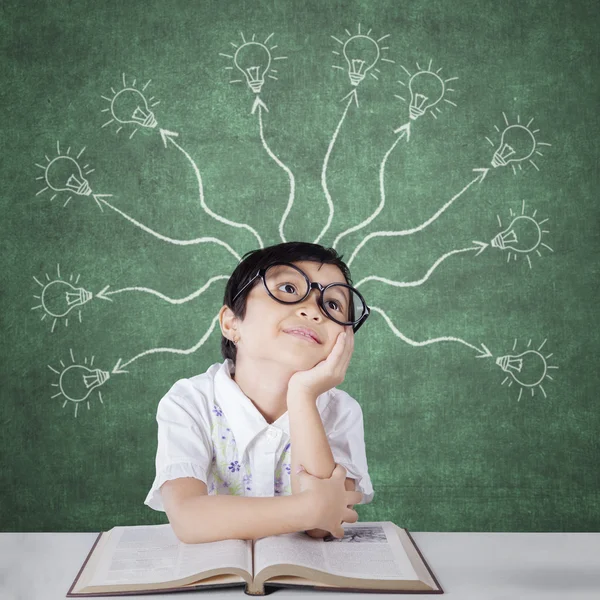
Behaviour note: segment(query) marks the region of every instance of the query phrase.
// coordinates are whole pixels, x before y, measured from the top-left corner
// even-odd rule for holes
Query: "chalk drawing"
[[[102,109],[102,112],[110,112],[111,119],[103,124],[102,128],[107,126],[114,122],[120,124],[116,131],[117,135],[123,128],[123,125],[129,124],[133,124],[134,128],[130,136],[130,140],[140,127],[151,129],[157,127],[157,121],[150,107],[158,105],[160,101],[153,102],[154,96],[147,99],[144,93],[146,87],[150,84],[151,79],[144,85],[141,91],[135,88],[136,78],[130,86],[127,85],[125,75],[123,72],[122,77],[123,88],[118,91],[111,87],[112,97],[102,96],[100,97],[110,103],[109,107]]]
[[[110,378],[110,373],[101,369],[93,368],[94,355],[92,357],[88,366],[87,359],[85,357],[83,364],[76,362],[72,349],[70,349],[71,364],[67,366],[61,359],[60,363],[63,370],[58,370],[48,364],[49,369],[59,376],[57,382],[50,385],[59,388],[59,391],[50,398],[52,399],[63,396],[65,400],[62,406],[64,408],[69,402],[74,403],[75,411],[73,416],[77,417],[78,408],[80,403],[86,402],[88,410],[91,408],[88,399],[94,390],[98,390],[98,396],[101,403],[103,403],[101,392],[98,388],[105,384]]]
[[[447,88],[445,84],[459,78],[455,77],[443,80],[439,74],[442,68],[434,72],[431,69],[432,61],[431,59],[427,68],[422,70],[417,62],[417,72],[412,74],[402,64],[401,67],[409,77],[408,85],[404,81],[397,80],[400,84],[407,88],[410,95],[409,106],[409,114],[411,120],[415,120],[423,115],[429,110],[432,117],[437,118],[436,112],[441,114],[441,110],[438,105],[442,100],[447,103],[453,106],[457,106],[454,102],[446,98],[447,93],[456,91],[452,88]],[[399,95],[394,96],[401,100],[407,102],[406,98]]]
[[[490,242],[492,247],[507,251],[507,262],[510,262],[511,256],[516,261],[519,254],[523,254],[527,259],[530,268],[533,268],[529,254],[534,252],[541,257],[542,255],[538,248],[541,246],[553,252],[555,251],[542,240],[543,234],[549,234],[549,230],[542,229],[542,224],[550,220],[548,218],[538,222],[535,218],[537,210],[531,216],[525,215],[525,200],[523,200],[521,214],[516,216],[510,208],[511,223],[502,231],[497,234]],[[499,215],[497,215],[498,223],[501,228],[503,226]]]
[[[271,61],[284,60],[288,58],[284,56],[272,57],[272,52],[277,46],[268,47],[267,44],[273,34],[272,32],[262,43],[255,40],[257,34],[253,34],[251,41],[247,41],[243,33],[240,33],[242,44],[229,43],[235,48],[234,54],[219,53],[219,55],[232,60],[235,66],[245,79],[234,79],[230,80],[230,84],[246,82],[251,91],[256,94],[260,93],[265,82],[265,76],[277,80],[277,76],[275,75],[278,71],[271,68]],[[233,70],[233,67],[229,66],[224,68],[228,70]]]
[[[502,132],[500,142],[493,155],[491,163],[494,168],[506,166],[510,164],[515,175],[517,166],[522,171],[522,161],[528,161],[536,170],[540,171],[537,165],[530,157],[535,154],[540,156],[544,155],[539,151],[538,146],[551,146],[551,144],[537,141],[535,134],[539,132],[539,129],[531,131],[530,126],[533,121],[533,118],[525,125],[520,124],[520,115],[517,116],[517,123],[510,125],[505,113],[502,112],[506,126]],[[493,146],[496,146],[490,138],[486,137],[487,141]],[[493,126],[499,134],[501,130],[496,126]]]
[[[358,86],[365,78],[367,74],[377,80],[377,75],[380,71],[376,66],[379,61],[394,63],[394,61],[381,55],[390,48],[379,44],[391,35],[389,33],[376,40],[370,36],[371,29],[365,34],[361,34],[361,26],[359,22],[357,34],[352,34],[346,28],[347,40],[342,40],[332,35],[331,37],[342,46],[341,52],[334,50],[334,54],[345,60],[345,66],[336,65],[332,65],[333,68],[347,71],[351,85]]]
[[[552,353],[545,356],[540,352],[547,340],[544,340],[537,350],[529,349],[531,345],[531,339],[527,345],[527,350],[519,354],[501,356],[496,359],[495,364],[508,374],[502,382],[501,385],[507,382],[510,388],[514,382],[521,386],[517,401],[521,400],[523,389],[530,388],[532,398],[537,387],[541,391],[545,398],[547,397],[546,393],[541,384],[545,379],[554,380],[547,371],[550,369],[558,369],[558,366],[548,365],[548,361],[553,355]],[[514,352],[517,345],[517,339],[515,339],[512,350]]]
[[[259,232],[247,224],[235,222],[214,212],[206,203],[201,171],[193,157],[180,141],[183,133],[160,127],[154,109],[160,102],[145,92],[152,79],[138,90],[135,79],[129,84],[123,72],[121,88],[101,97],[110,104],[101,110],[111,117],[100,128],[116,123],[116,134],[126,127],[132,129],[129,139],[140,129],[159,135],[165,150],[175,149],[190,165],[196,180],[200,207],[209,217],[236,229],[243,229],[252,234],[258,247],[265,248]],[[390,47],[384,44],[390,33],[376,39],[369,30],[363,34],[359,23],[357,34],[345,29],[346,38],[331,36],[340,46],[332,53],[345,63],[332,66],[347,73],[352,90],[339,101],[345,104],[327,147],[321,170],[321,184],[327,204],[328,214],[323,228],[313,243],[319,243],[332,224],[335,206],[327,181],[329,163],[343,124],[361,114],[350,110],[353,103],[359,109],[358,88],[369,77],[378,80],[380,62],[395,63],[385,55]],[[225,69],[231,72],[230,84],[244,83],[254,99],[249,113],[256,116],[260,141],[265,152],[287,176],[289,183],[288,200],[277,231],[285,243],[284,226],[295,199],[295,178],[291,168],[283,162],[267,141],[265,120],[269,109],[260,95],[268,79],[278,81],[278,70],[271,67],[277,61],[286,60],[287,56],[273,56],[277,46],[271,43],[272,33],[261,42],[240,33],[241,42],[229,44],[236,50],[231,54],[219,53],[232,62]],[[406,93],[394,95],[408,105],[409,121],[393,129],[394,138],[379,162],[379,204],[368,218],[338,234],[331,247],[336,248],[344,237],[368,226],[386,207],[386,168],[389,158],[401,141],[410,142],[412,124],[427,113],[437,119],[444,105],[457,106],[448,96],[457,91],[447,85],[459,77],[443,78],[430,61],[426,69],[417,64],[414,72],[400,64],[405,76],[399,81]],[[435,260],[423,276],[412,281],[398,281],[372,274],[359,279],[356,288],[375,282],[397,288],[424,286],[447,259],[460,255],[478,257],[488,248],[507,253],[507,263],[523,255],[532,269],[531,257],[534,253],[541,257],[541,248],[555,252],[543,239],[550,231],[541,227],[550,219],[536,220],[537,211],[526,215],[524,199],[519,214],[510,209],[507,226],[497,214],[499,230],[488,243],[475,240],[469,245],[449,250]],[[428,219],[412,228],[395,231],[375,231],[363,237],[346,261],[350,267],[361,249],[372,239],[408,236],[424,230],[435,221],[472,187],[483,182],[490,171],[510,165],[514,174],[527,162],[539,171],[534,155],[543,156],[540,147],[552,145],[538,140],[539,130],[531,128],[532,118],[525,126],[518,115],[513,124],[503,112],[504,128],[494,127],[500,140],[486,139],[494,148],[490,167],[471,169],[475,175]],[[136,227],[162,241],[175,245],[218,244],[239,263],[241,255],[224,240],[207,236],[185,240],[178,240],[152,230],[108,200],[113,195],[96,191],[88,178],[94,171],[82,158],[85,147],[75,156],[71,156],[71,146],[63,154],[57,141],[55,157],[45,156],[46,164],[36,164],[44,173],[35,179],[44,183],[37,196],[50,189],[53,201],[59,195],[66,196],[65,208],[73,197],[92,198],[101,210],[109,208]],[[106,285],[96,294],[79,285],[80,275],[62,278],[58,264],[56,276],[32,277],[41,289],[31,310],[41,313],[41,320],[51,317],[53,333],[59,320],[64,319],[65,328],[74,315],[81,324],[82,308],[93,299],[113,303],[120,294],[149,294],[169,304],[178,305],[197,299],[213,284],[230,279],[228,275],[215,275],[198,289],[180,298],[174,298],[150,287],[132,286],[114,289]],[[60,368],[49,367],[59,380],[51,385],[60,389],[51,398],[64,397],[63,408],[69,403],[74,404],[76,418],[79,404],[85,402],[90,409],[89,397],[96,393],[102,404],[101,387],[117,375],[129,373],[127,368],[141,358],[158,353],[189,355],[202,347],[217,328],[218,312],[199,340],[188,348],[153,347],[128,359],[118,358],[112,369],[104,370],[93,367],[94,357],[77,362],[70,348],[71,364],[60,361]],[[511,353],[495,356],[484,343],[475,344],[456,336],[441,336],[417,342],[402,332],[382,308],[370,306],[371,312],[381,316],[392,333],[409,346],[420,347],[440,343],[459,344],[474,351],[476,358],[495,358],[495,364],[507,374],[502,383],[520,385],[519,402],[524,388],[547,395],[542,383],[552,379],[548,372],[559,367],[547,364],[552,355],[540,353],[546,340],[536,349],[531,348],[531,339],[526,350],[517,355],[515,340]],[[235,79],[237,71],[243,74],[243,79]]]

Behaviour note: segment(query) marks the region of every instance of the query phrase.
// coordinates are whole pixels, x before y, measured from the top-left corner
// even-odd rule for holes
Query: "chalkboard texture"
[[[598,117],[599,89],[597,2],[461,0],[377,1],[124,1],[4,0],[0,12],[0,104],[2,108],[1,280],[0,529],[7,531],[99,531],[118,525],[165,523],[167,517],[142,504],[154,477],[157,402],[176,380],[200,373],[221,360],[218,315],[226,281],[244,252],[284,241],[303,240],[337,248],[373,313],[356,336],[354,356],[342,386],[361,404],[374,501],[357,509],[361,520],[389,520],[418,531],[596,531],[600,528],[599,291]]]

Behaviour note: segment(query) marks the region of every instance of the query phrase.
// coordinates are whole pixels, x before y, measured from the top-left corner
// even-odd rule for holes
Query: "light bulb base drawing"
[[[144,109],[139,106],[138,105],[132,114],[131,119],[134,122],[144,127],[149,128],[155,128],[157,125],[157,121],[152,111],[148,109]]]
[[[92,192],[91,187],[88,182],[87,180],[83,180],[83,181],[80,186],[77,190],[76,193],[79,195],[85,196],[89,196]]]
[[[415,120],[424,114],[425,111],[424,111],[420,109],[416,106],[410,106],[409,109],[410,120]]]
[[[357,61],[356,59],[352,61],[352,70],[349,71],[349,77],[350,81],[353,86],[357,86],[364,80],[365,74],[360,72],[364,65],[364,61]]]
[[[96,387],[105,383],[110,377],[109,371],[104,371],[100,369],[93,369],[90,375],[84,375],[83,379],[87,388]]]
[[[506,166],[507,162],[504,159],[501,153],[501,149],[494,153],[491,163],[494,168]],[[508,155],[514,154],[514,150],[510,149],[506,144],[502,149],[503,150],[511,150]]]
[[[157,125],[157,121],[153,113],[151,111],[148,116],[145,120],[142,125],[147,128],[155,128]]]
[[[491,241],[491,246],[495,248],[504,249],[506,248],[503,233],[498,233]],[[509,241],[516,241],[516,237],[514,237]],[[514,232],[513,235],[514,236]]]
[[[496,358],[495,364],[500,367],[503,371],[508,372],[512,370],[520,372],[522,367],[522,361],[518,358],[512,357],[507,355]]]
[[[422,94],[415,93],[409,109],[410,118],[414,120],[425,114],[426,110],[431,107],[427,103],[428,97]],[[411,80],[411,85],[414,78],[414,76]]]
[[[260,81],[261,80],[257,81],[251,81],[250,80],[249,85],[251,89],[255,94],[259,94],[261,91],[262,87],[264,83],[264,80]]]
[[[82,305],[86,303],[93,298],[93,294],[83,288],[80,288],[74,292],[67,292],[67,302],[69,306],[74,305]]]

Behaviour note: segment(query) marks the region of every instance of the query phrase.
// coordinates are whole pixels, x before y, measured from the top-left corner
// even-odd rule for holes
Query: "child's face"
[[[236,330],[233,337],[239,337],[237,348],[237,358],[243,355],[258,360],[270,360],[307,370],[328,357],[340,332],[344,331],[345,327],[326,317],[318,305],[319,290],[313,289],[305,300],[296,304],[284,304],[276,301],[267,294],[262,281],[258,280],[247,297],[246,315],[243,321],[234,319]],[[310,261],[298,261],[293,263],[305,272],[311,282],[318,282],[325,286],[331,283],[346,283],[343,273],[337,266]],[[283,331],[292,327],[309,327],[319,336],[320,344]],[[351,328],[345,328],[353,335]],[[232,311],[227,309],[232,316]]]

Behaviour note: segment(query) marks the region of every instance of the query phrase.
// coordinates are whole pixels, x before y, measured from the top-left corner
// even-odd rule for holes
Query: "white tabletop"
[[[410,532],[445,592],[437,597],[453,600],[600,600],[600,533],[492,533]],[[54,600],[63,599],[97,537],[97,533],[7,533],[0,533],[0,599],[5,600]],[[241,588],[136,596],[141,599],[188,600],[205,596],[217,596],[222,599],[248,597]],[[305,590],[278,589],[274,593],[276,599],[308,597],[320,597],[331,600],[342,596],[341,592],[321,592]],[[349,597],[356,600],[360,597],[371,600],[377,597],[389,598],[390,594],[354,593]],[[403,599],[424,599],[422,594],[401,594]]]

